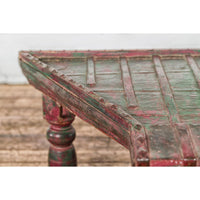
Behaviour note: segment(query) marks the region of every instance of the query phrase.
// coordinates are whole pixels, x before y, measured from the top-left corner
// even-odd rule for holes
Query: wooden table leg
[[[47,138],[50,143],[49,154],[48,160],[49,166],[75,166],[77,165],[75,148],[74,147],[72,143],[75,138],[75,130],[71,124],[73,121],[75,117],[75,115],[65,108],[59,105],[49,97],[44,95],[43,98],[43,113],[44,117],[50,124],[50,126],[47,132]]]

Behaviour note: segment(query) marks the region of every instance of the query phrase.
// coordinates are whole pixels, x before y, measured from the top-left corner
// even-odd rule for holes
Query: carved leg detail
[[[77,165],[75,148],[74,147],[72,143],[75,138],[75,130],[71,124],[73,121],[75,117],[75,115],[65,108],[59,105],[54,101],[47,96],[43,96],[43,110],[44,118],[50,123],[50,127],[47,132],[47,138],[51,145],[50,144],[48,163],[49,161],[49,166],[75,166]]]

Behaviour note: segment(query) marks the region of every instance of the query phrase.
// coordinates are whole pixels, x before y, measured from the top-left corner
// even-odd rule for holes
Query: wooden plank
[[[198,124],[196,125],[190,125],[192,140],[193,140],[194,148],[196,153],[197,159],[197,166],[200,166],[200,125]]]
[[[5,99],[22,98],[22,97],[26,98],[30,98],[34,99],[34,100],[38,98],[38,99],[41,98],[42,94],[42,93],[34,89],[35,88],[29,85],[27,88],[27,85],[20,85],[22,86],[14,85],[10,86],[0,85],[0,99]]]
[[[14,119],[8,119],[10,120],[5,119],[0,121],[0,134],[9,135],[22,135],[32,133],[37,135],[38,134],[45,134],[48,127],[49,126],[47,122],[44,120],[42,118],[36,119],[36,118],[20,120],[19,118]]]
[[[97,75],[103,75],[107,74],[105,75],[112,74],[119,74],[120,72],[120,67],[118,58],[108,58],[104,59],[96,57],[95,58],[95,71]]]
[[[11,151],[5,150],[0,150],[0,153],[1,163],[8,162],[14,163],[17,162],[23,163],[28,162],[42,162],[47,161],[48,155],[48,149],[44,150],[39,150],[41,151],[35,150],[18,150],[20,151],[14,150],[9,150]]]
[[[153,56],[153,58],[155,65],[156,73],[157,73],[160,84],[161,90],[166,107],[168,109],[170,118],[171,126],[174,127],[173,129],[177,145],[180,141],[180,149],[183,155],[183,164],[186,165],[196,165],[195,154],[192,147],[193,146],[192,142],[190,138],[190,133],[187,127],[180,124],[181,121],[177,110],[173,94],[171,88],[161,62],[160,58],[157,56]]]
[[[199,87],[200,87],[200,70],[197,64],[193,58],[192,56],[186,56],[186,58],[188,62],[188,63],[190,66],[192,70],[197,82]]]
[[[184,91],[174,92],[174,99],[175,99],[178,110],[180,117],[180,118],[184,115],[192,114],[197,115],[199,114],[200,116],[200,109],[199,105],[200,101],[200,92],[196,91],[190,91],[192,92]]]
[[[16,92],[17,93],[19,91],[27,91],[32,90],[34,93],[41,93],[40,91],[36,91],[34,92],[34,87],[30,85],[26,84],[19,85],[15,84],[16,85],[10,85],[0,84],[0,91]]]
[[[176,124],[176,129],[179,135],[181,147],[183,154],[183,158],[184,156],[183,162],[184,166],[196,166],[196,156],[194,152],[193,145],[193,143],[191,139],[191,133],[189,129],[189,126],[187,126],[184,124]]]
[[[143,56],[160,55],[167,56],[171,55],[178,56],[186,54],[200,55],[200,50],[198,49],[165,49],[167,50],[159,49],[155,49],[153,50],[95,50],[97,51],[82,50],[76,51],[78,50],[70,51],[31,51],[32,55],[37,56],[41,58],[43,57],[44,58],[59,58],[74,57],[72,58],[81,57],[94,56],[105,57],[109,57],[116,56],[114,57],[121,56],[127,57],[138,56]],[[24,51],[22,52],[26,52],[28,51]]]
[[[30,117],[27,116],[23,117],[13,118],[10,116],[9,118],[5,117],[0,120],[0,134],[2,135],[15,136],[23,136],[28,134],[37,135],[45,135],[49,125],[42,117],[42,113],[39,117],[32,117],[30,112]],[[97,137],[98,136],[107,137],[94,127],[89,125],[89,124],[80,119],[81,118],[76,117],[74,123],[73,121],[73,126],[75,127],[77,134],[77,138],[79,134],[85,137],[92,136]]]
[[[167,77],[169,81],[169,83],[171,87],[174,92],[177,91],[199,91],[199,88],[197,83],[192,72],[191,71],[189,72],[180,71],[179,73],[167,72],[166,73]]]
[[[0,108],[13,108],[13,109],[17,108],[21,108],[21,107],[29,109],[27,108],[33,108],[41,106],[42,102],[37,100],[35,101],[31,98],[27,98],[21,97],[19,98],[12,98],[6,99],[6,102],[5,99],[0,99]]]
[[[125,97],[124,92],[118,92],[110,91],[109,93],[107,92],[101,91],[103,92],[96,92],[96,94],[97,94],[101,97],[105,99],[109,99],[109,102],[122,107],[126,109],[123,110],[127,111],[126,107],[127,105],[127,103]]]
[[[134,85],[134,90],[135,92],[140,91],[152,91],[152,90],[160,92],[159,82],[158,82],[155,71],[154,73],[145,73],[137,74],[133,73],[131,74],[133,83]],[[136,96],[137,98],[137,95]]]
[[[78,166],[82,167],[91,166],[89,167],[93,166],[92,167],[98,166],[96,167],[104,166],[108,166],[125,167],[131,167],[130,162],[115,162],[109,161],[111,162],[106,162],[88,163],[90,162],[86,163],[80,163],[79,161]],[[11,162],[5,163],[0,163],[0,166],[3,167],[19,167],[26,166],[24,167],[30,166],[39,167],[43,167],[48,166],[47,160],[46,162],[30,162],[22,163],[24,162],[14,163],[9,163]]]
[[[47,161],[45,162],[23,162],[15,163],[17,162],[13,163],[9,162],[0,163],[0,166],[3,167],[46,167],[48,166],[48,162]]]
[[[14,136],[8,135],[0,134],[0,150],[18,150],[16,151],[23,150],[47,150],[49,147],[49,143],[46,138],[45,134],[35,135],[37,134],[26,133],[28,134],[20,135],[21,136],[13,135]],[[91,152],[95,150],[99,150],[112,149],[114,150],[112,151],[119,150],[127,152],[127,149],[126,149],[122,146],[116,142],[107,137],[103,135],[99,135],[102,133],[94,134],[91,136],[84,136],[81,134],[76,133],[76,138],[74,144],[75,146],[78,151],[87,150],[91,150]]]
[[[46,161],[45,155],[37,159],[37,156],[43,155],[48,149],[49,144],[45,138],[45,136],[41,137],[41,135],[36,136],[36,135],[31,136],[27,134],[28,135],[18,137],[16,136],[10,137],[7,135],[4,137],[0,137],[0,165],[4,164],[5,166],[10,165],[21,165],[25,166],[34,165],[39,165],[36,163]],[[104,161],[106,156],[106,164],[108,161],[110,166],[116,166],[119,161],[123,165],[122,163],[129,163],[130,166],[129,158],[129,154],[128,150],[124,148],[119,144],[107,137],[102,137],[100,134],[100,137],[93,136],[91,137],[77,136],[77,137],[74,143],[77,153],[79,164],[80,167],[82,162],[84,166],[85,165],[91,165],[92,162],[95,165],[100,165],[105,166]],[[113,155],[118,156],[120,157],[113,159]],[[18,158],[13,159],[13,156],[18,156]],[[84,155],[84,159],[79,159],[79,157],[83,157]],[[25,159],[26,155],[30,158]],[[109,154],[105,153],[109,150]],[[98,155],[97,157],[96,152]]]
[[[173,123],[178,123],[180,121],[178,113],[176,107],[172,92],[168,81],[162,65],[160,60],[159,56],[153,56],[153,60],[155,65],[156,72],[159,80],[160,86],[164,101],[168,111],[169,111],[170,119]]]
[[[163,58],[162,61],[163,66],[166,73],[171,72],[176,73],[185,72],[189,72],[191,71],[188,65],[187,64],[187,63],[183,56],[179,57],[181,58],[172,59],[172,57],[171,57],[168,59]]]
[[[39,150],[37,151],[43,150],[47,150],[49,147],[49,143],[46,138],[45,134],[41,134],[35,135],[36,134],[26,133],[28,134],[20,135],[21,136],[14,135],[14,136],[2,134],[0,136],[0,150],[8,150],[6,151],[15,150],[17,151],[22,150]],[[0,161],[1,163],[1,159],[0,157]]]
[[[150,159],[151,157],[150,164],[152,166],[170,166],[179,165],[181,164],[177,161],[181,160],[180,147],[176,140],[176,136],[174,133],[174,131],[170,125],[157,125],[155,126],[151,126],[148,130],[147,132],[149,141],[150,151]]]
[[[42,105],[36,107],[32,107],[26,108],[28,107],[24,107],[22,106],[24,105],[20,105],[23,107],[16,107],[10,105],[7,107],[1,107],[0,110],[0,119],[1,119],[5,118],[9,120],[9,118],[12,119],[18,118],[19,119],[26,120],[28,116],[29,117],[39,117],[39,119],[42,115],[42,110],[41,106]],[[41,103],[42,99],[37,100]],[[5,99],[5,103],[6,105],[6,101]],[[39,105],[39,103],[37,104]]]
[[[91,87],[95,86],[96,83],[95,78],[95,66],[93,58],[88,58],[87,69],[87,85]]]
[[[134,109],[138,107],[138,106],[132,82],[130,73],[126,58],[121,58],[120,60],[121,64],[121,68],[122,78],[124,88],[126,99],[127,99],[128,109]]]
[[[180,117],[182,118],[181,119],[183,123],[187,124],[191,125],[189,124],[194,124],[195,125],[200,124],[200,116],[198,115],[195,116],[195,115],[192,116],[184,115]]]
[[[152,61],[150,57],[148,60],[139,60],[135,58],[127,58],[128,63],[130,70],[132,74],[148,73],[155,73],[152,63]]]
[[[81,163],[90,163],[111,162],[126,162],[126,163],[130,161],[130,155],[128,150],[126,151],[117,150],[113,151],[112,149],[106,149],[102,150],[96,150],[93,152],[90,150],[84,150],[78,151],[77,149],[78,164]],[[48,150],[39,150],[41,151],[33,150],[18,150],[20,151],[12,150],[9,151],[5,150],[0,150],[0,153],[1,163],[9,162],[14,163],[20,162],[21,163],[40,162],[44,162],[47,160],[48,156]]]
[[[135,115],[133,114],[134,117],[139,121],[146,127],[148,127],[152,125],[165,125],[169,124],[168,116],[152,116],[146,115],[148,116],[142,115]]]
[[[81,167],[87,166],[91,166],[93,167],[98,166],[96,167],[104,166],[108,166],[123,167],[131,167],[131,166],[130,162],[126,162],[124,161],[122,162],[106,162],[102,163],[104,162],[96,163],[79,163],[79,166],[83,166]]]
[[[165,106],[163,105],[164,103],[162,97],[162,95],[160,91],[154,92],[140,92],[136,91],[135,93],[137,97],[137,99],[139,103],[139,108],[144,111],[149,110],[155,111],[159,111],[164,110],[162,111],[167,113],[167,111],[165,111]]]
[[[103,89],[108,90],[113,90],[113,88],[116,92],[116,90],[120,91],[123,90],[123,84],[121,80],[121,74],[119,73],[114,73],[110,74],[96,74],[96,75],[95,79],[97,84],[91,89],[94,91],[98,91]]]
[[[80,74],[85,76],[87,67],[87,62],[85,58],[81,58],[67,59],[66,58],[62,59],[58,59],[54,58],[50,59],[43,58],[45,59],[39,59],[43,62],[52,66],[56,69],[66,74],[67,75],[72,75],[70,74],[76,75],[80,75]]]
[[[173,91],[174,99],[176,103],[180,117],[180,121],[187,124],[193,124],[198,123],[199,119],[199,103],[200,97],[198,89],[198,84],[197,86],[198,81],[196,81],[194,77],[197,76],[198,67],[194,60],[191,56],[186,56],[186,62],[184,59],[180,60],[176,60],[172,61],[172,60],[165,61],[165,69],[169,69],[166,73],[170,84],[171,84]],[[184,157],[184,165],[190,165],[194,166],[197,162],[196,155],[196,150],[194,146],[193,134],[188,126],[181,123],[175,124],[179,136]],[[175,73],[170,70],[175,69],[179,70],[179,72]],[[193,74],[191,71],[192,68]]]

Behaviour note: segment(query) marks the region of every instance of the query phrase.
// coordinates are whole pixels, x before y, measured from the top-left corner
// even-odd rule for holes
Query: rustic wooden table
[[[44,94],[43,99],[43,103],[44,117],[51,125],[47,133],[47,138],[51,144],[49,152],[49,166],[76,166],[76,154],[72,143],[75,138],[75,131],[72,125],[75,115],[91,124],[130,150],[131,161],[133,166],[193,166],[200,165],[200,77],[200,50],[187,50],[131,50],[109,51],[22,51],[18,54],[21,67],[30,84],[39,90]]]

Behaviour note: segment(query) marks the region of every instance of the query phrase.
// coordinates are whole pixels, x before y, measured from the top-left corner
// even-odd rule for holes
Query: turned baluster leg
[[[63,107],[58,105],[57,103],[47,96],[43,96],[43,113],[44,117],[50,124],[50,126],[47,132],[47,138],[50,143],[49,154],[48,160],[49,166],[75,166],[77,165],[75,148],[74,147],[72,143],[75,138],[75,130],[71,124],[73,121],[75,117],[75,115],[70,112],[70,111]]]

